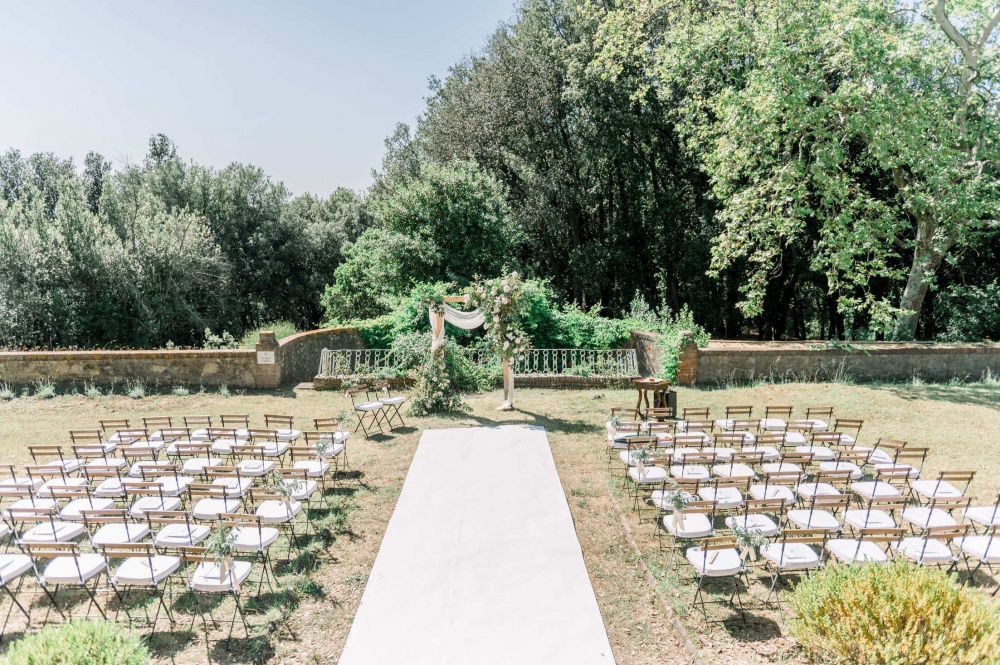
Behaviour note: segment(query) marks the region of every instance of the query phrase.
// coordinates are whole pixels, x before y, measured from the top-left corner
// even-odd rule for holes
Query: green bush
[[[670,381],[676,381],[679,364],[679,356],[685,341],[685,333],[691,333],[698,347],[703,347],[707,345],[710,339],[710,334],[702,327],[694,321],[692,312],[684,305],[676,316],[664,315],[659,323],[650,327],[659,334],[657,345],[660,351],[661,377]]]
[[[47,627],[39,632],[25,637],[11,644],[3,661],[3,665],[145,665],[151,662],[150,654],[137,635],[131,633],[113,622],[101,621],[75,621],[70,623]]]
[[[267,323],[246,332],[239,343],[239,348],[250,349],[255,348],[258,341],[260,330],[274,331],[276,339],[280,340],[300,332],[299,328],[292,322],[287,321],[276,321]]]
[[[791,595],[789,603],[798,617],[790,622],[790,633],[810,655],[825,663],[869,665],[921,663],[927,665],[1000,663],[1000,619],[991,604],[978,591],[958,586],[952,578],[939,570],[898,562],[888,565],[841,566],[832,565],[802,581]]]
[[[940,330],[935,337],[938,341],[954,342],[967,341],[978,342],[984,339],[996,340],[1000,339],[1000,308],[995,307],[1000,295],[1000,284],[993,282],[982,286],[972,285],[953,285],[936,297],[934,314],[935,324]]]

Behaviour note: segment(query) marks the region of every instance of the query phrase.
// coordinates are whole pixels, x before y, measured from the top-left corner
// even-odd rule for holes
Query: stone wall
[[[0,382],[18,386],[30,385],[38,381],[50,381],[61,385],[93,383],[105,386],[139,380],[151,386],[170,387],[177,385],[198,386],[218,386],[224,384],[231,388],[278,388],[312,380],[318,369],[322,348],[364,348],[363,341],[354,328],[329,328],[296,334],[278,341],[272,332],[262,332],[256,349],[208,350],[71,351],[40,352],[0,352]]]
[[[302,332],[285,338],[278,342],[277,359],[279,370],[278,385],[294,385],[298,383],[313,381],[319,369],[321,352],[324,348],[331,349],[364,349],[366,345],[355,328],[339,327]]]
[[[780,342],[712,341],[706,348],[698,348],[691,342],[681,351],[677,382],[682,385],[714,385],[763,379],[773,381],[792,380],[821,382],[843,378],[861,382],[892,382],[909,381],[916,377],[928,381],[979,380],[987,370],[1000,375],[1000,344],[950,344],[907,342]],[[640,372],[645,376],[653,376],[660,370],[655,345],[655,336],[648,333],[635,333],[632,338],[637,345],[652,347],[653,352],[647,352],[647,366],[640,361]]]
[[[76,384],[88,382],[104,386],[132,381],[142,381],[151,386],[171,387],[176,385],[203,386],[218,386],[223,384],[235,388],[256,388],[254,350],[233,350],[64,351],[60,352],[0,352],[0,382],[20,386],[28,385],[39,381],[50,381],[60,385]]]

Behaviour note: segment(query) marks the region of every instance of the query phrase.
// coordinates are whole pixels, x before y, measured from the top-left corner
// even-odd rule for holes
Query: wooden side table
[[[652,393],[652,408],[663,408],[668,406],[667,395],[671,385],[669,381],[653,378],[646,378],[644,379],[637,379],[633,382],[636,387],[638,392],[637,409],[642,409],[645,402],[645,409],[650,409],[650,393]]]

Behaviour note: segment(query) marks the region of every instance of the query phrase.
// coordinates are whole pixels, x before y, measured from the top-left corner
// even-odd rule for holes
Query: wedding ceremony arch
[[[462,311],[451,306],[447,303],[457,303],[468,304],[471,298],[467,295],[461,296],[444,296],[443,302],[431,304],[429,308],[429,319],[431,327],[432,340],[431,351],[433,355],[444,345],[445,331],[445,321],[461,329],[468,330],[476,329],[486,324],[486,315],[480,310]],[[512,365],[512,359],[508,353],[501,353],[504,401],[496,410],[504,411],[513,409],[514,391],[514,385]]]

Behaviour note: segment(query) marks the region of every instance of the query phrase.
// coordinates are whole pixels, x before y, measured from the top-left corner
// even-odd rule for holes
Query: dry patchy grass
[[[545,426],[618,663],[642,665],[683,659],[679,640],[671,630],[620,523],[609,492],[628,510],[620,484],[620,468],[607,469],[603,443],[603,416],[613,406],[631,406],[635,392],[523,390],[518,393],[517,412],[498,413],[499,393],[468,397],[472,412],[408,420],[409,428],[375,440],[351,439],[350,454],[356,477],[346,481],[335,510],[325,517],[329,537],[316,543],[317,566],[312,572],[299,574],[286,570],[280,583],[298,588],[294,594],[278,594],[253,608],[254,639],[237,641],[231,653],[213,642],[207,654],[218,662],[334,663],[341,650],[422,430],[433,428],[519,423]],[[985,502],[1000,492],[1000,459],[993,451],[992,435],[1000,430],[1000,390],[982,386],[899,386],[875,387],[811,384],[786,384],[724,390],[680,389],[680,404],[709,406],[717,413],[727,404],[832,405],[840,416],[865,418],[862,442],[888,435],[932,448],[926,469],[968,469],[978,471],[971,491]],[[301,427],[314,417],[331,415],[348,405],[343,395],[308,391],[220,396],[215,394],[155,395],[144,398],[63,396],[51,399],[20,398],[0,404],[0,461],[27,462],[27,444],[65,442],[67,429],[92,427],[100,417],[128,417],[138,422],[142,415],[246,413],[257,423],[265,412],[291,414]],[[679,577],[669,556],[660,553],[650,524],[637,525],[634,513],[626,512],[641,551],[705,661],[752,663],[799,661],[798,649],[782,635],[777,614],[754,607],[750,628],[706,627],[699,617],[686,612],[692,590],[689,579]],[[151,642],[160,659],[179,663],[205,662],[206,647],[197,624],[194,633],[157,634]]]

